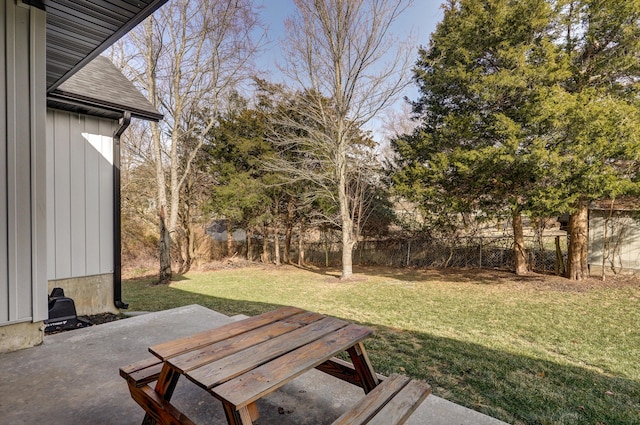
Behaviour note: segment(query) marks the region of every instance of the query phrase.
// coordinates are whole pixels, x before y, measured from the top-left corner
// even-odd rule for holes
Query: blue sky
[[[292,0],[261,0],[260,14],[267,28],[267,39],[268,43],[256,64],[260,67],[265,68],[265,71],[272,70],[269,79],[275,82],[279,82],[278,73],[275,62],[283,59],[279,41],[284,35],[284,19],[292,15],[295,8]],[[392,29],[393,34],[400,39],[407,39],[412,33],[416,42],[416,60],[417,58],[417,48],[421,45],[427,45],[431,33],[442,18],[441,0],[415,0],[414,5],[403,13],[395,23]],[[418,95],[415,87],[409,87],[404,95],[413,99]]]

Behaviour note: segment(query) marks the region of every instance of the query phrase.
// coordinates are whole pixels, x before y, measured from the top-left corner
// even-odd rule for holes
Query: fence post
[[[482,268],[482,255],[483,243],[483,239],[484,238],[480,237],[479,250],[479,268]]]
[[[407,258],[406,263],[407,268],[410,264],[410,260],[411,246],[411,239],[409,239],[408,242]]]

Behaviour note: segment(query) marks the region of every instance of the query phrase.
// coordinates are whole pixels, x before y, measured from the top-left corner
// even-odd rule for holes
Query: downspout
[[[113,137],[113,222],[114,266],[114,303],[117,308],[122,309],[127,309],[129,305],[122,301],[122,277],[121,238],[121,196],[120,191],[121,187],[120,170],[120,137],[130,124],[132,114],[128,111],[124,111],[123,116],[119,121],[119,126],[115,131]]]

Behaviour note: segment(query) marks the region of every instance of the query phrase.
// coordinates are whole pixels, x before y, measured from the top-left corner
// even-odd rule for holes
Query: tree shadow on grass
[[[385,375],[401,373],[425,380],[431,384],[435,395],[512,424],[539,425],[640,425],[640,381],[611,376],[592,368],[567,365],[502,351],[463,341],[435,336],[425,332],[408,331],[364,323],[374,329],[374,334],[364,342],[376,371]],[[191,304],[198,304],[229,316],[240,314],[255,315],[281,307],[277,304],[221,298],[188,292],[177,288],[165,286],[155,288],[157,297],[172,300],[168,308]]]
[[[377,330],[365,343],[375,368],[382,374],[403,373],[428,381],[432,385],[434,394],[512,424],[540,425],[545,424],[572,425],[640,425],[640,381],[621,378],[605,374],[591,368],[567,365],[491,349],[483,346],[453,339],[438,337],[425,333],[404,331],[368,324]]]
[[[354,266],[354,274],[362,276],[370,276],[390,278],[395,280],[411,282],[430,281],[434,281],[456,283],[464,282],[482,284],[498,284],[510,282],[515,280],[522,279],[533,281],[541,281],[545,279],[545,276],[534,274],[522,277],[516,276],[513,272],[506,270],[471,268],[431,268],[425,269],[401,267],[373,266]],[[334,274],[339,277],[340,269],[329,269],[329,271],[324,271],[323,274]]]

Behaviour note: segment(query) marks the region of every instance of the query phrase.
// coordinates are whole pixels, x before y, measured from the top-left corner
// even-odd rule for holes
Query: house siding
[[[48,265],[48,280],[56,280],[109,274],[114,272],[113,203],[113,140],[112,136],[117,126],[117,122],[79,114],[49,109],[47,113],[47,175]]]
[[[38,9],[18,5],[13,1],[5,1],[0,6],[0,220],[0,326],[29,321],[37,322],[47,318],[46,244],[45,116],[46,112],[45,72],[45,13]]]

